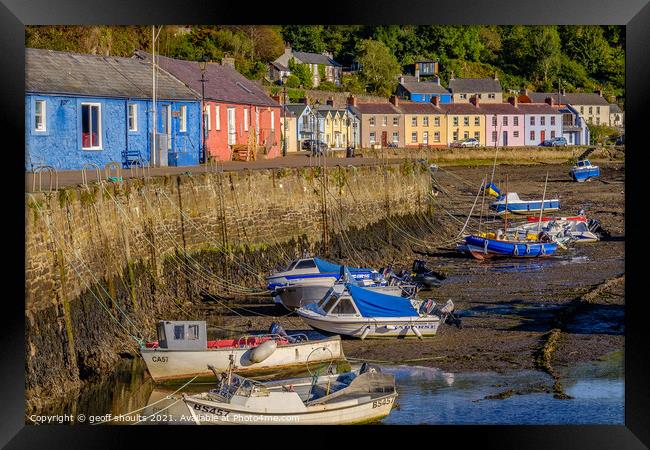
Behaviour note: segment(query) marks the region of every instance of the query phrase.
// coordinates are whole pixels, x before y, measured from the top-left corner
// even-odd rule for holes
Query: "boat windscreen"
[[[340,273],[341,266],[319,258],[312,258],[318,268],[320,273]],[[372,271],[368,268],[352,268],[348,267],[351,273],[362,271]]]
[[[364,317],[415,317],[419,316],[418,312],[413,306],[409,298],[385,294],[348,284],[347,288],[360,313]]]

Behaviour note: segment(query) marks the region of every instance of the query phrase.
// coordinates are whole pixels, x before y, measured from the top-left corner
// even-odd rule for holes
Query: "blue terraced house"
[[[163,70],[156,70],[156,151],[152,152],[153,134],[153,121],[152,67],[150,63],[132,58],[109,57],[36,49],[26,49],[25,85],[26,143],[26,171],[33,171],[38,165],[49,165],[58,170],[79,170],[92,163],[103,169],[107,163],[116,162],[124,168],[134,165],[163,166],[190,166],[199,164],[202,147],[200,95]]]
[[[418,77],[406,75],[401,75],[398,79],[398,85],[396,91],[397,96],[405,100],[409,100],[413,102],[421,102],[428,103],[432,101],[432,97],[438,97],[439,104],[445,104],[452,103],[452,96],[451,92],[440,84],[440,80],[436,75],[432,81],[420,81]]]

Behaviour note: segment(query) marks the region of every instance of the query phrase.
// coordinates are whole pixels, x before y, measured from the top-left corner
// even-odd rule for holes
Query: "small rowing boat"
[[[577,161],[576,166],[573,166],[569,173],[573,180],[577,182],[582,182],[587,181],[600,176],[600,170],[599,166],[592,165],[590,161],[585,159]]]
[[[511,240],[492,238],[475,235],[470,235],[465,237],[465,245],[464,249],[468,252],[475,258],[480,260],[498,257],[526,258],[545,257],[551,256],[556,252],[558,245],[556,242],[527,241]]]

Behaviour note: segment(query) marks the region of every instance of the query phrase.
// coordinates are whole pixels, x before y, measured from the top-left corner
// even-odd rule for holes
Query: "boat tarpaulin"
[[[321,274],[322,273],[335,273],[339,274],[342,266],[330,262],[319,258],[313,258],[314,261]],[[348,267],[349,271],[353,274],[359,272],[371,272],[373,269],[365,268],[356,268]]]
[[[359,311],[363,317],[416,317],[420,315],[413,306],[408,298],[380,293],[374,291],[349,284],[346,286]]]

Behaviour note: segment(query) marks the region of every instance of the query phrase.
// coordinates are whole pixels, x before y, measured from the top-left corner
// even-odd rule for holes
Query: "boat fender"
[[[371,327],[367,325],[360,337],[361,340],[363,340],[367,337],[371,330]]]
[[[411,327],[416,336],[420,339],[423,339],[423,337],[420,331],[417,327],[413,326]]]
[[[270,355],[274,353],[277,348],[277,344],[275,340],[268,340],[251,350],[250,359],[253,363],[259,363],[267,359]]]

